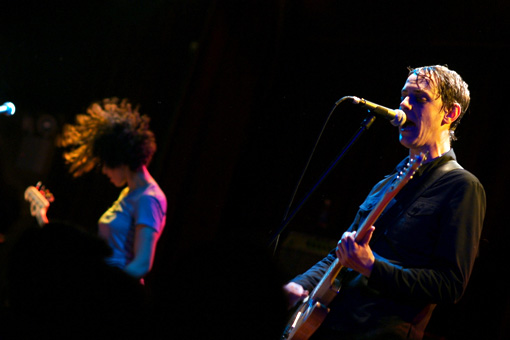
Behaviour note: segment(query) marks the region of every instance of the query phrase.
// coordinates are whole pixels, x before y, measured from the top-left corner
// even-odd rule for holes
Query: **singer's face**
[[[448,127],[444,123],[444,112],[441,98],[438,96],[435,83],[429,79],[412,74],[408,78],[401,92],[401,98],[400,109],[406,113],[407,121],[399,130],[400,143],[415,153],[430,151],[432,157],[436,157],[441,144],[445,142],[445,138],[449,138],[448,131]]]

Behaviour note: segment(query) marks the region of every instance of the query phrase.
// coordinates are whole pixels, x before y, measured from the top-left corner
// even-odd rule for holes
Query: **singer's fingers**
[[[375,226],[371,226],[364,236],[360,242],[357,242],[361,245],[365,245],[369,243],[373,235],[375,228]]]

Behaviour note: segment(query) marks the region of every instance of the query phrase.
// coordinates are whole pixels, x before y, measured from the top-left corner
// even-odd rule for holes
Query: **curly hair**
[[[461,106],[461,113],[457,120],[452,123],[450,127],[450,136],[452,140],[456,139],[454,132],[459,124],[461,119],[468,109],[470,102],[470,94],[467,83],[464,81],[458,73],[450,69],[446,66],[438,65],[413,68],[408,67],[409,75],[414,74],[417,76],[417,84],[424,80],[427,81],[431,81],[436,85],[438,98],[440,97],[443,103],[443,108],[450,110],[456,102]]]
[[[101,102],[93,102],[88,108],[85,114],[77,114],[75,124],[66,124],[59,139],[59,145],[68,149],[62,154],[69,167],[69,172],[77,177],[91,170],[100,164],[113,168],[126,164],[132,172],[138,170],[141,166],[149,164],[156,149],[155,136],[149,128],[149,117],[145,115],[140,115],[137,108],[133,108],[128,99],[123,99],[120,103],[118,98],[104,98]]]

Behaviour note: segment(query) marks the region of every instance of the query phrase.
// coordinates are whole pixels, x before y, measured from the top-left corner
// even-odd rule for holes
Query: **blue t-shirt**
[[[141,224],[154,229],[159,237],[164,227],[166,219],[167,201],[163,192],[156,183],[150,183],[147,185],[130,191],[128,186],[122,190],[118,198],[113,204],[99,219],[99,236],[105,240],[112,249],[113,253],[111,257],[107,259],[107,263],[122,269],[134,259],[134,244],[135,230],[136,226]]]

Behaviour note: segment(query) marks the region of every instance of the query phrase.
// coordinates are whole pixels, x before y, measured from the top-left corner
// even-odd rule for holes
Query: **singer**
[[[486,207],[485,191],[478,179],[458,164],[451,143],[456,139],[454,133],[469,104],[470,98],[467,85],[457,73],[444,66],[435,65],[411,69],[401,92],[400,108],[406,115],[406,122],[398,127],[400,143],[409,150],[409,156],[397,165],[394,172],[376,184],[360,207],[351,226],[342,236],[337,246],[323,259],[303,274],[297,276],[284,286],[290,307],[308,296],[334,261],[338,261],[346,269],[339,276],[343,285],[329,305],[330,311],[317,329],[306,339],[421,339],[435,306],[440,303],[455,303],[462,297],[471,274],[478,249]],[[356,232],[385,193],[386,189],[406,163],[421,153],[427,153],[427,159],[414,176],[397,195],[363,237],[356,239]]]

